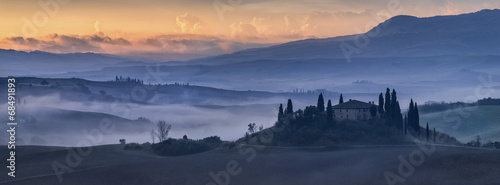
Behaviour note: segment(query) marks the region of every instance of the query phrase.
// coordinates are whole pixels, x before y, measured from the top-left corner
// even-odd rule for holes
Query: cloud
[[[180,15],[176,17],[176,23],[179,28],[181,33],[191,33],[191,34],[199,32],[203,27],[203,22],[200,18],[190,14],[186,13],[187,14]]]
[[[231,36],[232,38],[251,37],[256,37],[258,36],[258,32],[256,27],[251,23],[248,23],[240,22],[238,23],[234,23],[229,26],[231,30]]]
[[[35,38],[13,37],[8,37],[0,40],[0,48],[28,51],[39,50],[54,53],[68,53],[87,52],[106,53],[118,55],[151,58],[173,60],[182,60],[217,55],[230,53],[251,48],[268,46],[271,44],[263,44],[252,42],[240,42],[216,36],[203,35],[179,33],[177,34],[166,34],[133,39],[129,40],[119,37],[113,37],[106,35],[102,31],[94,34],[81,36],[75,35],[52,34]]]
[[[101,32],[100,29],[100,23],[98,19],[94,24],[94,28],[96,33]]]
[[[102,47],[106,45],[121,45],[126,46],[131,44],[129,41],[123,38],[119,38],[113,39],[106,35],[101,32],[91,35],[77,36],[79,35],[72,35],[52,34],[45,36],[35,38],[13,37],[8,37],[0,41],[0,46],[4,48],[33,51],[34,50],[38,50],[55,53],[63,53],[86,52],[103,52]]]

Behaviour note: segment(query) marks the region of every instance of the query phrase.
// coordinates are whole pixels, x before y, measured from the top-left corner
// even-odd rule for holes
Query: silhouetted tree
[[[340,104],[344,103],[343,96],[341,92],[339,100],[339,104]]]
[[[159,120],[156,125],[157,129],[157,131],[155,131],[157,137],[160,143],[166,140],[168,137],[169,132],[171,128],[171,125],[166,123],[167,122],[163,120]]]
[[[290,99],[288,99],[287,105],[286,114],[293,114],[293,107],[292,100]]]
[[[278,120],[282,118],[284,114],[283,109],[283,105],[281,104],[280,103],[278,115]]]
[[[184,135],[183,138],[183,140],[187,140],[188,139],[187,135]]]
[[[154,144],[155,143],[156,133],[154,129],[151,129],[150,134],[150,136],[152,140],[152,144]]]
[[[414,112],[415,112],[414,107],[414,103],[412,99],[411,99],[409,107],[408,114],[407,124],[416,131],[417,131],[417,129],[415,125]]]
[[[385,110],[386,116],[387,114],[390,118],[391,112],[389,111],[393,110],[391,108],[391,100],[390,89],[388,88],[386,89],[385,98]]]
[[[251,135],[252,134],[256,132],[256,124],[255,123],[252,123],[248,124],[248,131]]]
[[[393,89],[391,96],[391,107],[390,105],[391,110],[390,112],[392,120],[397,120],[398,115],[399,116],[397,108],[398,105],[395,104],[399,101],[397,101],[397,97],[395,89]]]
[[[415,109],[414,113],[413,117],[414,115],[415,124],[417,131],[418,129],[418,134],[420,137],[420,128],[419,119],[419,115],[418,106],[416,102],[415,103],[414,109]]]
[[[429,131],[429,126],[427,121],[426,130],[426,139],[428,143],[429,141],[430,134]]]
[[[331,100],[328,100],[326,111],[327,111],[327,122],[328,124],[332,124],[333,122],[333,111],[332,107]]]
[[[320,94],[317,101],[317,107],[318,111],[322,112],[325,111],[324,102],[323,96],[321,92]]]
[[[379,105],[378,110],[380,115],[384,114],[384,102],[383,93],[380,93],[379,98],[379,103],[378,107]]]

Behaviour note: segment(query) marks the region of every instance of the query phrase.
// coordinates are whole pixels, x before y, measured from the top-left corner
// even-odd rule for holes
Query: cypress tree
[[[429,141],[429,135],[430,137],[429,132],[429,126],[427,121],[426,130],[426,139],[428,143]]]
[[[390,116],[391,114],[390,110],[391,111],[392,110],[391,107],[390,90],[389,88],[386,89],[385,100],[385,111],[386,115]]]
[[[415,108],[414,114],[415,124],[418,130],[418,133],[420,137],[420,128],[419,119],[419,115],[418,106],[416,102],[415,103],[414,109]]]
[[[328,124],[332,124],[333,122],[333,111],[332,107],[331,100],[328,100],[326,111],[327,111],[327,120]]]
[[[379,103],[378,107],[379,105],[378,110],[379,114],[382,115],[384,112],[384,102],[383,93],[380,93],[379,98]]]
[[[390,115],[393,120],[396,120],[398,115],[397,107],[396,103],[397,103],[396,91],[393,89],[391,96],[391,115]]]
[[[278,120],[283,117],[284,114],[283,109],[283,105],[281,104],[280,103],[278,115]]]
[[[344,103],[343,96],[341,92],[340,96],[339,103],[340,104]]]
[[[411,100],[409,107],[407,122],[408,126],[410,126],[412,128],[416,131],[416,128],[415,127],[413,113],[414,115],[414,103],[412,99]]]
[[[290,99],[288,99],[286,113],[289,114],[293,114],[293,109],[292,100]]]
[[[321,92],[318,98],[317,105],[318,112],[319,111],[321,112],[325,111],[324,102],[323,96]]]

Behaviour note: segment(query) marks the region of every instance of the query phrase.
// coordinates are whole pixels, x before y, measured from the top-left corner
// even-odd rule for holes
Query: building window
[[[346,119],[349,119],[349,116],[347,114]]]
[[[349,109],[346,109],[346,111],[347,113]]]

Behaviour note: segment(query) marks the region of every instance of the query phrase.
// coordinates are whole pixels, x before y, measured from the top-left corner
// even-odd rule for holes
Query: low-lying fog
[[[280,97],[241,102],[212,102],[208,105],[169,104],[165,105],[151,105],[128,103],[112,102],[108,103],[83,100],[79,101],[71,101],[63,100],[56,94],[44,96],[28,96],[23,98],[27,103],[17,105],[17,116],[19,124],[17,136],[19,142],[24,144],[45,145],[55,145],[74,146],[89,139],[84,133],[99,128],[99,123],[104,119],[110,119],[115,127],[114,132],[103,134],[102,141],[89,143],[94,145],[107,144],[117,144],[119,139],[123,138],[130,142],[151,142],[150,131],[158,120],[164,120],[173,125],[169,137],[180,138],[186,135],[190,138],[197,139],[215,135],[219,136],[224,140],[235,140],[243,136],[247,130],[248,123],[254,123],[265,128],[272,126],[277,118],[278,107],[280,103],[286,104],[287,98]],[[428,101],[461,101],[470,102],[489,97],[500,97],[498,86],[480,84],[468,87],[448,89],[438,88],[434,89],[427,87],[423,88],[406,86],[397,87],[399,101],[403,111],[406,110],[411,98],[421,105]],[[369,86],[355,88],[352,86],[340,89],[348,89],[352,92],[344,93],[344,100],[355,99],[366,101],[374,101],[378,104],[378,93],[385,91],[385,87]],[[294,110],[301,109],[308,105],[316,105],[316,95],[296,100],[292,97],[294,104]],[[331,95],[326,95],[325,100],[331,99],[334,105],[338,103],[338,97]],[[140,116],[152,121],[154,123],[144,123],[136,121]],[[0,142],[8,139],[6,132],[1,132]],[[5,111],[0,116],[3,120],[7,120],[7,115]],[[4,103],[1,107],[8,107]],[[0,126],[5,129],[7,125]]]

